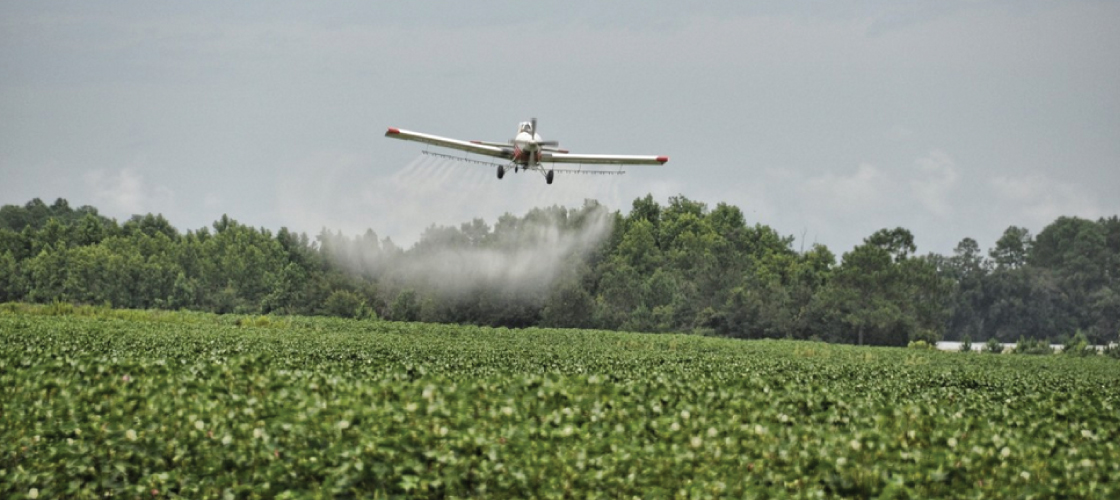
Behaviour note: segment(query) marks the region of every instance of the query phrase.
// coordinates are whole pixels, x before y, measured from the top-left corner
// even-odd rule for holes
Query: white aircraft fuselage
[[[532,131],[531,123],[527,122],[522,122],[519,126],[519,131],[511,142],[514,147],[514,161],[523,165],[527,165],[531,162],[535,164],[535,159],[540,157],[535,154],[540,152],[540,144],[542,140],[541,136]]]

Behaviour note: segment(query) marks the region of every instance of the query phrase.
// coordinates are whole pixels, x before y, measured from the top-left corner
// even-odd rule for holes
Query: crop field
[[[0,305],[0,498],[547,498],[934,498],[1120,498],[1120,364],[1113,359],[952,353],[786,341],[739,341],[693,336],[536,329],[523,330],[293,317],[260,317]]]

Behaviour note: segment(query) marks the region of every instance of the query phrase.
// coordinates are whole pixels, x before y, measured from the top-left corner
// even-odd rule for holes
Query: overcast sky
[[[0,205],[65,197],[75,206],[88,204],[121,221],[136,213],[162,213],[181,230],[208,226],[225,213],[243,223],[275,230],[283,226],[315,235],[324,227],[352,234],[369,228],[407,246],[431,223],[453,224],[556,204],[579,207],[587,197],[628,213],[633,199],[651,193],[663,204],[673,195],[740,206],[750,223],[766,224],[806,245],[821,242],[840,255],[880,228],[904,227],[914,232],[920,252],[949,253],[963,237],[973,237],[987,250],[1009,224],[1037,232],[1060,215],[1094,218],[1120,214],[1120,1],[1044,1],[504,2],[0,2]],[[531,116],[538,117],[541,135],[579,153],[669,155],[665,166],[633,166],[622,176],[559,176],[551,187],[538,175],[513,175],[498,182],[493,169],[421,157],[422,145],[382,137],[389,126],[466,139],[505,141]]]

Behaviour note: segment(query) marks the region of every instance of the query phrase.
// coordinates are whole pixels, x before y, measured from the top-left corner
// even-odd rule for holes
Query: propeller
[[[547,147],[559,147],[559,141],[536,141],[536,138],[539,137],[537,126],[537,118],[534,117],[530,119],[534,141],[538,146]]]

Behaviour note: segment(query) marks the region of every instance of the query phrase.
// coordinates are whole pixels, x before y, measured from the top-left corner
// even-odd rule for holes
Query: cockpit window
[[[529,122],[521,122],[519,128],[519,132],[531,132],[531,123]]]

